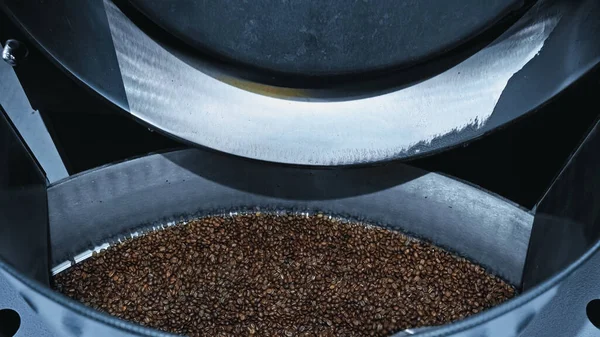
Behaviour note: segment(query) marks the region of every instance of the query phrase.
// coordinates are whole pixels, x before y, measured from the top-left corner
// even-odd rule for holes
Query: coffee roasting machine
[[[240,209],[321,211],[390,225],[433,242],[479,263],[519,288],[520,295],[498,306],[449,325],[402,331],[395,336],[600,336],[600,89],[600,0],[408,0],[314,1],[14,0],[0,0],[0,39],[3,61],[0,65],[0,336],[165,336],[169,334],[120,320],[89,308],[53,291],[49,285],[51,275],[90,255],[101,246],[140,228],[193,216]]]

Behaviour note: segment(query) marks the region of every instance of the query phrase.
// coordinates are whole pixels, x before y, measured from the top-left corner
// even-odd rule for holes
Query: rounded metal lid
[[[523,0],[489,0],[484,2],[476,0],[377,0],[283,1],[259,0],[248,1],[230,0],[194,1],[128,0],[131,4],[168,33],[182,40],[199,51],[230,61],[261,69],[300,77],[349,74],[357,74],[387,69],[405,68],[441,55],[483,33],[511,11],[523,5]]]
[[[523,10],[513,23],[493,40],[473,48],[443,54],[433,60],[391,72],[370,72],[368,63],[348,68],[341,63],[334,73],[303,78],[297,76],[311,64],[314,52],[306,53],[296,65],[301,68],[274,69],[275,65],[248,65],[242,60],[228,60],[193,44],[193,34],[187,37],[177,33],[179,24],[151,16],[163,3],[150,1],[138,10],[123,1],[56,1],[51,5],[33,0],[5,0],[0,5],[46,54],[86,85],[145,125],[187,143],[253,159],[297,165],[347,165],[410,158],[464,143],[517,119],[547,101],[600,61],[600,48],[593,37],[600,29],[587,13],[598,11],[594,1],[540,0]],[[423,30],[413,29],[413,34],[405,34],[407,28],[401,32],[395,51],[387,56],[378,54],[368,58],[385,67],[381,60],[389,55],[397,65],[413,57],[397,52],[409,47],[407,43],[423,32],[422,39],[437,39]],[[438,11],[422,11],[415,25],[404,22],[404,27],[421,27],[430,14]],[[192,9],[186,17],[183,5],[176,3],[173,17],[194,18]],[[238,28],[225,29],[222,36],[244,36],[240,20]],[[295,26],[297,43],[305,17],[282,27]],[[258,43],[253,52],[234,54],[241,59],[260,54]],[[370,6],[354,4],[370,13],[379,13],[374,3]],[[248,8],[248,23],[255,5],[241,3],[242,8]],[[497,8],[481,23],[491,23],[491,17],[503,11]],[[339,75],[349,69],[358,70],[361,75]],[[323,38],[324,42],[342,39],[342,34]],[[471,37],[476,26],[471,26],[464,34]],[[406,13],[388,9],[406,20]],[[313,23],[326,31],[325,22]],[[378,21],[364,30],[377,29]],[[307,8],[319,5],[298,2]],[[253,37],[238,40],[247,44]],[[385,33],[392,40],[393,29]],[[340,11],[349,15],[353,8]],[[264,16],[256,24],[267,22]],[[196,22],[192,26],[208,28]],[[421,55],[433,55],[423,49]],[[269,44],[265,50],[278,48]],[[230,16],[240,18],[241,12]],[[224,37],[221,46],[228,43]]]

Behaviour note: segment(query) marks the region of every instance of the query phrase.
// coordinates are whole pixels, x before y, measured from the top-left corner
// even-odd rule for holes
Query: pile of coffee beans
[[[238,335],[277,336],[386,336],[403,329],[445,324],[479,312],[507,300],[516,294],[513,287],[488,273],[481,267],[429,244],[386,229],[332,218],[322,215],[277,215],[257,213],[224,217],[207,217],[146,234],[113,246],[55,276],[54,285],[56,290],[89,306],[121,318],[169,332],[194,336]]]

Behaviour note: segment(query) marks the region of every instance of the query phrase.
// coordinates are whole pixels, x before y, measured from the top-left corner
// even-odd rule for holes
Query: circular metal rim
[[[458,333],[465,332],[472,328],[480,326],[511,311],[527,304],[560,284],[592,256],[600,250],[600,242],[598,242],[582,256],[558,274],[513,299],[474,316],[469,317],[461,321],[440,327],[436,327],[421,333],[417,332],[414,336],[429,337],[443,337]],[[90,309],[79,303],[53,291],[49,288],[42,285],[22,275],[0,260],[0,268],[27,287],[41,296],[81,315],[102,324],[106,324],[112,327],[133,333],[149,336],[176,336],[167,333],[133,324]]]
[[[481,313],[452,324],[436,327],[421,331],[416,330],[418,336],[432,336],[440,337],[462,332],[478,327],[509,312],[525,305],[545,294],[563,281],[589,259],[593,255],[600,251],[600,242],[597,242],[578,259],[560,272],[537,286],[506,302]],[[173,336],[153,329],[147,328],[128,322],[116,318],[89,308],[84,305],[54,291],[24,276],[13,268],[0,261],[0,267],[19,282],[41,296],[98,323],[104,324],[117,329],[122,329],[132,333],[150,336]],[[67,178],[53,185],[54,186],[69,182],[71,178]],[[81,173],[75,177],[94,173],[97,169]]]

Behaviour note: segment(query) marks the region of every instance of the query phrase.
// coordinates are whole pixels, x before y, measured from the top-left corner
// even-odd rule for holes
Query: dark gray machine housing
[[[23,302],[14,302],[24,322],[38,322],[21,328],[20,333],[35,336],[160,336],[168,334],[122,321],[84,306],[49,289],[51,270],[67,261],[79,262],[97,246],[158,226],[196,216],[242,210],[279,210],[327,213],[393,227],[432,242],[471,259],[519,287],[523,294],[501,305],[450,325],[398,332],[397,336],[600,336],[600,313],[594,300],[600,299],[600,171],[600,122],[596,121],[533,212],[472,185],[443,175],[420,170],[398,161],[422,152],[432,153],[482,136],[525,115],[554,96],[600,62],[599,22],[600,5],[595,1],[509,1],[508,11],[514,4],[529,5],[527,13],[515,18],[515,26],[479,52],[496,51],[501,58],[504,44],[515,36],[536,37],[516,33],[533,32],[551,22],[552,32],[542,29],[538,32],[547,34],[538,55],[509,80],[489,119],[478,127],[468,127],[394,155],[381,157],[377,165],[364,165],[362,156],[345,166],[317,167],[288,165],[251,160],[205,149],[196,137],[186,137],[189,124],[168,125],[149,121],[143,114],[154,112],[149,109],[135,109],[154,104],[142,99],[147,93],[173,94],[172,86],[163,91],[133,86],[134,68],[121,66],[117,54],[131,56],[133,44],[113,44],[114,33],[133,32],[139,35],[148,63],[138,62],[151,71],[158,47],[165,48],[179,59],[221,74],[238,74],[243,80],[271,86],[275,84],[254,78],[254,72],[245,73],[211,62],[191,62],[176,44],[165,43],[159,34],[146,36],[129,17],[123,1],[94,1],[58,2],[48,8],[77,21],[61,20],[51,31],[67,39],[53,39],[48,28],[54,22],[45,11],[28,11],[34,2],[5,0],[0,7],[32,37],[30,45],[44,51],[51,59],[93,91],[143,123],[201,148],[157,153],[89,170],[49,184],[41,168],[3,109],[0,120],[0,273]],[[362,97],[352,88],[338,89],[335,75],[327,87],[301,88],[303,92],[338,103],[339,94]],[[430,66],[438,72],[452,67],[469,56],[458,52],[456,59]],[[151,19],[163,12],[152,12],[151,2],[132,1]],[[426,79],[422,77],[406,76],[403,85]],[[372,77],[361,83],[386,82],[384,78]],[[96,14],[83,19],[78,10]],[[85,32],[97,34],[93,40]]]

